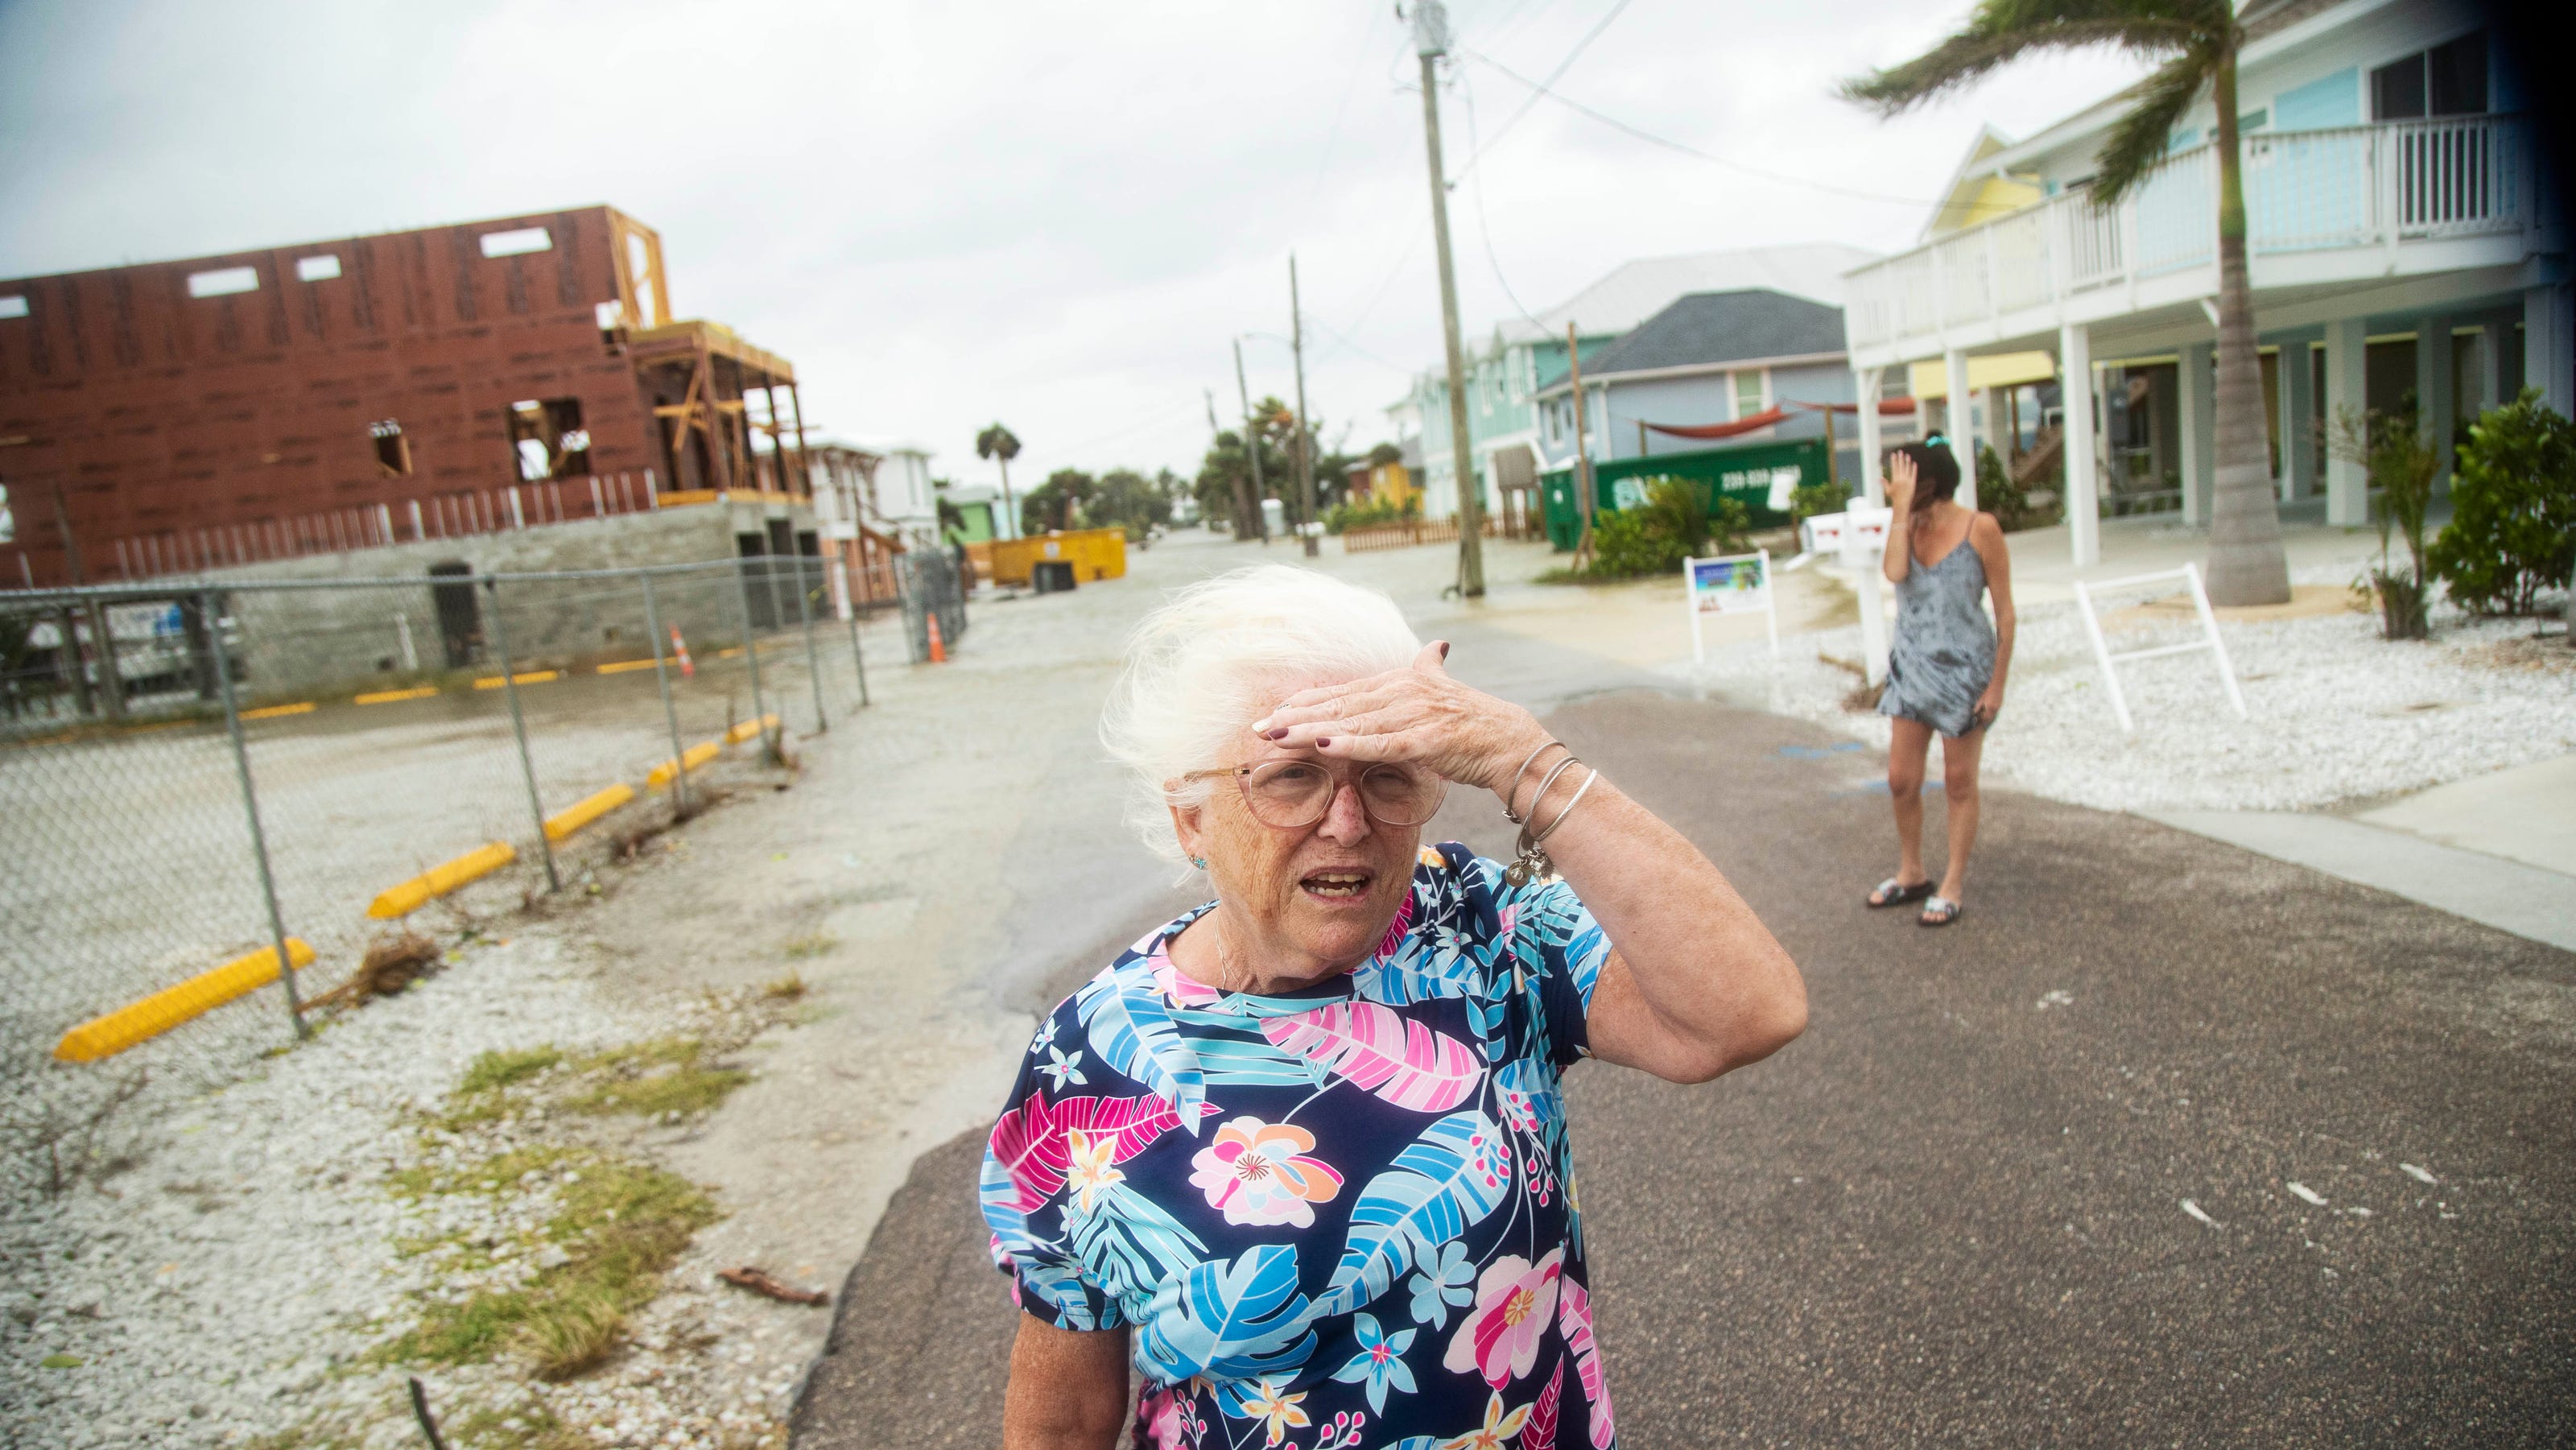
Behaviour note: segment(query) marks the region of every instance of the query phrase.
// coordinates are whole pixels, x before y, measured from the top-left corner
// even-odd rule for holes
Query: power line
[[[1540,96],[1553,94],[1547,88],[1553,85],[1600,34],[1625,10],[1632,0],[1617,0],[1609,12],[1585,34],[1548,75],[1545,81],[1534,86],[1537,92],[1506,120],[1498,130],[1494,144],[1498,144],[1514,125],[1534,108]],[[1452,188],[1477,166],[1488,147],[1478,147],[1461,170],[1449,178]]]
[[[1542,96],[1632,137],[1727,169],[1768,181],[1863,200],[1920,207],[1934,205],[1930,200],[1849,188],[1766,170],[1706,152],[1692,146],[1650,133],[1584,105],[1523,76],[1480,52],[1468,50],[1460,52],[1536,93],[1531,102]]]
[[[1373,52],[1366,44],[1368,36],[1364,36],[1358,55],[1360,63],[1351,70],[1336,108],[1306,205],[1307,211],[1313,209],[1337,146],[1340,129],[1351,98]]]
[[[1516,295],[1504,275],[1492,240],[1482,181],[1480,176],[1473,187],[1481,240],[1493,274],[1506,297],[1532,327],[1544,332],[1545,328]],[[1477,146],[1477,154],[1481,154],[1481,146],[1477,145],[1477,117],[1472,88],[1462,75],[1460,88],[1469,120],[1471,146]]]

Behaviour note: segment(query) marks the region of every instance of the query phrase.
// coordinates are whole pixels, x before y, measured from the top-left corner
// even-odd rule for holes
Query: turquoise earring
[[[1195,868],[1201,869],[1205,869],[1207,865],[1205,858],[1193,855],[1188,858]]]

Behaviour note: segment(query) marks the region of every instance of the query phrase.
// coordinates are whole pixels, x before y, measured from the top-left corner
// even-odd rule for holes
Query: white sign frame
[[[1780,654],[1776,591],[1776,577],[1769,550],[1765,548],[1747,554],[1684,559],[1683,563],[1684,601],[1690,624],[1695,664],[1705,665],[1706,659],[1701,617],[1703,611],[1697,577],[1697,565],[1704,564],[1758,562],[1762,581],[1760,590],[1762,611],[1766,616],[1771,654],[1775,660]]]
[[[2086,631],[2104,678],[2117,721],[2123,733],[2134,733],[2135,725],[2115,668],[2117,662],[2208,650],[2212,653],[2227,698],[2238,717],[2251,719],[2195,563],[2186,563],[2178,569],[2152,572],[2087,585],[2080,579],[2073,584]],[[2192,598],[2204,637],[2197,641],[2115,653],[2109,650],[2097,615],[2094,594],[2179,578],[2184,581]]]

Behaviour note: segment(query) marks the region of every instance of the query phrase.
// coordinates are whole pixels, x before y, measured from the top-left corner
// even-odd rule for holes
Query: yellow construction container
[[[1033,566],[1040,560],[1064,559],[1073,562],[1077,584],[1122,577],[1126,571],[1126,540],[1123,528],[1108,528],[1053,533],[994,542],[991,547],[992,581],[998,585],[1025,586],[1031,582]]]
[[[118,1053],[277,979],[278,969],[274,945],[245,955],[69,1030],[55,1047],[56,1059],[86,1063]],[[286,943],[289,962],[298,970],[315,960],[313,949],[301,939],[289,937]]]
[[[382,892],[369,906],[367,915],[381,920],[401,917],[434,899],[493,872],[516,859],[515,849],[506,842],[493,842]]]

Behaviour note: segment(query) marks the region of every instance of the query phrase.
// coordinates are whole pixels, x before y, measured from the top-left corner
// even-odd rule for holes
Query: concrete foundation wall
[[[675,624],[694,653],[742,644],[746,613],[755,632],[797,621],[795,566],[784,560],[739,564],[739,535],[766,534],[770,514],[804,534],[814,527],[808,510],[761,505],[716,504],[244,566],[203,576],[216,586],[337,580],[349,588],[272,590],[241,586],[228,594],[243,687],[258,700],[391,689],[457,672],[488,674],[499,670],[504,634],[512,670],[575,669],[652,656],[642,588],[633,578],[501,582],[497,589],[438,580],[433,567],[460,574],[527,573],[706,563],[706,571],[655,577],[655,613],[665,638]],[[808,561],[806,588],[821,588],[819,562]],[[814,602],[816,613],[830,615],[828,594]]]

